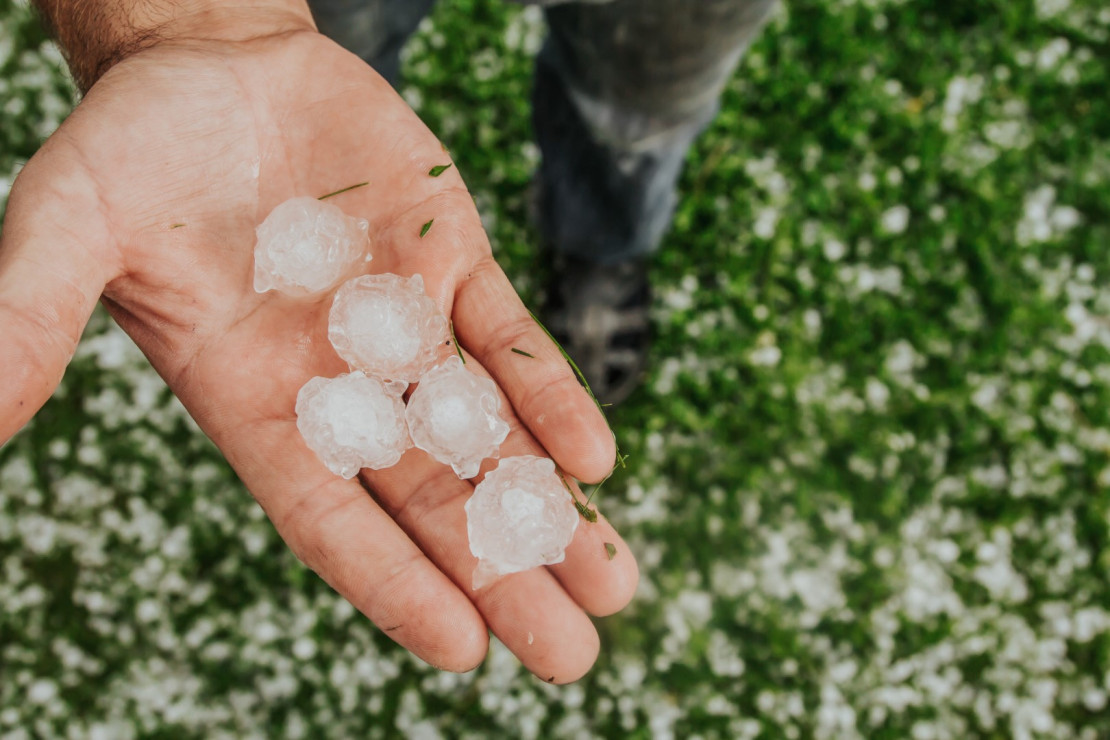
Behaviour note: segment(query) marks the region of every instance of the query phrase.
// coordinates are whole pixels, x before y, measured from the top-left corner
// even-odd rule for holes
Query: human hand
[[[391,468],[348,481],[333,476],[305,445],[295,427],[294,401],[306,380],[348,371],[326,339],[330,298],[299,300],[252,291],[254,228],[274,205],[296,195],[320,195],[361,181],[370,183],[333,199],[345,212],[370,220],[374,271],[424,275],[426,290],[453,323],[471,371],[492,375],[504,393],[503,413],[512,428],[501,455],[548,454],[570,475],[586,480],[602,479],[614,462],[614,442],[605,422],[556,349],[531,319],[492,257],[473,202],[455,168],[434,179],[428,171],[450,160],[436,139],[379,75],[308,27],[295,25],[241,40],[169,39],[125,58],[100,79],[72,115],[22,171],[12,191],[0,245],[0,372],[0,442],[8,439],[32,416],[56,386],[98,297],[102,300],[233,466],[297,556],[399,643],[436,667],[463,671],[477,666],[487,651],[487,625],[538,677],[559,683],[579,678],[596,660],[599,637],[584,612],[601,615],[619,610],[630,600],[639,574],[628,549],[606,521],[579,526],[564,563],[506,577],[476,592],[470,587],[475,561],[468,549],[463,504],[474,486],[416,449]],[[617,556],[609,561],[605,542],[616,544]],[[434,225],[422,239],[420,227],[434,217]]]

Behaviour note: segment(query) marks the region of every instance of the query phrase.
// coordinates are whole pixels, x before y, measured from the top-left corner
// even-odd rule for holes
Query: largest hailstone
[[[440,347],[446,343],[449,335],[447,321],[424,291],[424,282],[419,273],[408,279],[389,273],[359,277],[345,282],[336,293],[329,318],[328,338],[340,356],[354,369],[375,377],[408,383],[416,382],[435,362]]]
[[[553,460],[526,455],[503,459],[497,468],[484,478],[465,505],[470,550],[480,561],[474,574],[473,587],[478,590],[501,576],[563,561],[578,524],[579,517],[569,492],[556,472]]]

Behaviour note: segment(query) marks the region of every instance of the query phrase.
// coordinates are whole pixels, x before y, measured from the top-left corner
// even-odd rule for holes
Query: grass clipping
[[[595,524],[597,520],[597,512],[588,507],[593,498],[616,471],[618,467],[623,469],[627,467],[628,456],[622,453],[614,432],[613,436],[616,454],[616,462],[611,470],[600,482],[596,484],[586,498],[585,504],[581,502],[573,495],[564,473],[559,472],[567,489],[571,494],[576,507],[586,520]],[[547,336],[556,346],[563,357],[568,363],[604,418],[606,409],[593,392],[585,376],[569,354],[533,312],[529,311],[530,316]]]

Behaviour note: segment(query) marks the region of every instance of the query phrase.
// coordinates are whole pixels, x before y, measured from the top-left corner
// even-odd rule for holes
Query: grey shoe
[[[647,364],[651,342],[649,312],[652,298],[646,261],[637,260],[605,265],[568,257],[556,256],[542,317],[547,327],[579,367],[597,398],[602,404],[617,404],[625,400],[640,384]]]

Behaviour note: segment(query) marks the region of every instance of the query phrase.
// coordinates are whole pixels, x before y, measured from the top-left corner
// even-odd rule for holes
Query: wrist
[[[38,6],[62,48],[78,85],[84,93],[111,67],[135,53],[164,42],[181,41],[218,41],[235,42],[300,30],[316,30],[306,0],[240,0],[232,3],[225,0],[49,0],[36,0]]]

